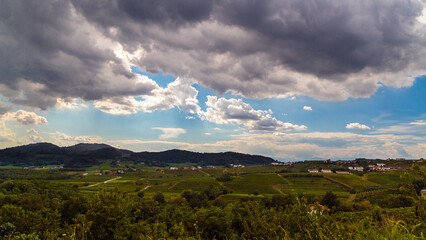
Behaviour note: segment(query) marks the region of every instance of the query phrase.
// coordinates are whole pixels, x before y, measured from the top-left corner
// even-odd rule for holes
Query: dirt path
[[[282,184],[276,184],[272,186],[272,188],[282,194],[284,194],[284,192],[282,192],[282,190],[278,187]]]
[[[181,182],[182,181],[177,181],[176,183],[172,183],[174,184],[170,186],[169,189],[171,189],[175,187],[175,186]]]
[[[210,176],[212,176],[210,174],[205,172],[206,171],[201,170],[197,170],[200,172],[204,174],[209,177]]]
[[[151,187],[149,184],[148,186],[144,187],[143,190],[145,190]]]
[[[117,178],[110,179],[103,182],[101,182],[87,186],[86,186],[82,188],[87,188],[96,186],[102,184],[107,184],[109,182],[120,179],[121,178],[123,177],[115,177]]]

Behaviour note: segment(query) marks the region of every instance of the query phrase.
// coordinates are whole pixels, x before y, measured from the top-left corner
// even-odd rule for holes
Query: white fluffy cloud
[[[346,125],[346,128],[349,129],[356,129],[367,130],[372,129],[366,125],[358,123],[350,123]]]
[[[308,111],[312,111],[312,107],[308,106],[304,106],[303,109],[304,110]]]
[[[71,136],[67,134],[60,132],[55,132],[53,133],[49,133],[48,140],[53,142],[58,145],[62,146],[66,146],[73,145],[79,143],[96,143],[103,142],[103,139],[99,137],[93,136]]]
[[[99,100],[94,101],[94,106],[100,110],[109,114],[122,115],[133,114],[139,111],[146,112],[151,112],[157,110],[165,110],[170,109],[176,106],[181,110],[192,114],[199,111],[198,101],[197,98],[198,92],[192,85],[192,81],[177,78],[174,82],[168,84],[166,88],[161,88],[152,80],[145,76],[142,76],[145,81],[150,81],[157,86],[155,88],[149,95],[141,95],[122,97],[116,97]]]
[[[10,129],[7,127],[4,121],[5,120],[0,119],[0,142],[7,142],[11,143],[15,141],[16,134]]]
[[[163,132],[164,133],[159,136],[159,139],[162,139],[177,138],[179,135],[187,133],[186,132],[186,130],[181,128],[166,128],[154,127],[153,129],[159,130]]]
[[[304,130],[308,128],[303,125],[297,125],[286,122],[287,123],[282,122],[271,116],[272,111],[255,110],[248,104],[242,101],[242,99],[232,99],[218,98],[215,96],[208,96],[208,99],[206,103],[207,107],[206,111],[201,111],[198,113],[201,119],[209,121],[218,124],[225,124],[234,123],[246,126],[247,127],[252,130],[280,131],[299,130]]]
[[[44,141],[43,137],[35,135],[32,135],[28,136],[28,139],[32,142],[40,142]]]
[[[14,120],[21,123],[25,125],[29,125],[33,124],[38,125],[45,124],[47,123],[47,119],[44,117],[40,116],[33,112],[30,112],[22,110],[19,110],[15,112],[9,112],[3,115],[3,118],[6,120]]]
[[[38,131],[32,128],[31,129],[27,129],[26,132],[32,135],[38,135]]]
[[[56,108],[69,109],[78,109],[85,108],[88,106],[77,99],[67,99],[57,98],[57,102],[55,106]]]

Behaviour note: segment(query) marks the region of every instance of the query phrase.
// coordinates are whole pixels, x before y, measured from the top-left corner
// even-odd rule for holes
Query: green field
[[[96,192],[100,185],[107,189],[116,189],[127,192],[130,194],[135,194],[139,191],[144,191],[147,196],[151,196],[158,192],[162,193],[168,198],[180,195],[183,191],[188,190],[201,192],[212,186],[218,186],[222,185],[232,192],[232,196],[227,196],[227,198],[238,198],[250,196],[253,197],[258,194],[264,195],[279,194],[288,194],[292,192],[317,196],[321,196],[330,191],[334,193],[340,198],[347,198],[351,189],[358,191],[362,191],[375,186],[389,187],[402,182],[399,176],[401,172],[372,172],[362,177],[352,174],[348,175],[338,174],[321,174],[325,177],[310,177],[308,173],[275,173],[281,171],[286,167],[260,166],[251,166],[239,169],[232,168],[218,167],[214,169],[190,170],[181,170],[173,171],[166,168],[157,168],[145,166],[141,169],[120,175],[121,178],[105,184],[102,182],[118,177],[113,175],[105,175],[99,176],[95,175],[81,176],[81,173],[72,173],[72,178],[59,180],[54,180],[55,182],[73,184],[79,186],[82,192],[87,193]],[[222,175],[227,172],[232,175],[232,180],[227,182],[218,182],[215,178]]]
[[[368,180],[375,183],[382,185],[393,185],[400,184],[404,182],[404,179],[403,179],[399,176],[402,175],[402,172],[396,171],[398,172],[373,172],[368,174]]]
[[[325,176],[331,180],[333,180],[337,183],[341,183],[343,186],[347,186],[353,189],[358,190],[362,190],[367,187],[371,187],[379,185],[377,184],[369,181],[359,176],[352,174],[324,174],[324,176]]]
[[[212,169],[182,170],[172,171],[165,167],[140,166],[140,168],[121,168],[125,173],[114,175],[82,175],[100,171],[95,168],[69,171],[42,169],[32,170],[0,168],[0,239],[33,239],[259,239],[424,239],[426,226],[418,223],[424,221],[426,210],[423,198],[410,189],[420,190],[426,180],[419,177],[426,173],[412,171],[402,172],[364,172],[362,176],[354,174],[310,174],[305,171],[297,172],[289,171],[287,166],[250,166],[239,169],[222,166]],[[414,180],[404,181],[398,176],[404,174]],[[32,238],[31,233],[36,233],[39,238]],[[302,168],[309,167],[308,163],[303,163]],[[322,164],[314,162],[314,166]]]
[[[5,166],[1,170],[5,179],[19,179],[26,178],[37,179],[37,177],[61,184],[73,185],[85,194],[91,194],[97,192],[99,188],[114,189],[133,195],[140,191],[144,191],[146,196],[151,196],[159,192],[163,193],[167,199],[178,196],[185,190],[191,190],[197,192],[202,192],[212,186],[222,186],[227,188],[231,194],[226,195],[223,199],[239,199],[249,197],[270,196],[274,194],[288,194],[292,192],[320,197],[327,192],[333,192],[340,198],[348,198],[350,189],[359,192],[377,187],[384,190],[404,182],[400,177],[402,172],[371,172],[360,177],[354,174],[345,175],[341,174],[318,174],[316,178],[305,172],[298,172],[284,173],[291,167],[285,166],[249,166],[239,169],[235,168],[219,167],[206,169],[188,170],[170,170],[167,168],[151,167],[141,164],[135,171],[128,171],[124,174],[116,175],[95,175],[81,176],[86,172],[95,172],[101,169],[105,170],[110,167],[107,161],[101,166],[93,167],[82,172],[35,171],[12,168],[8,172]],[[230,174],[232,180],[225,182],[220,182],[215,179],[225,174]],[[104,182],[117,177],[121,178],[105,183]],[[9,172],[14,170],[16,174]]]
[[[277,190],[273,189],[272,185],[278,184],[282,184],[286,181],[281,177],[274,173],[256,173],[254,174],[247,174],[238,176],[231,181],[225,183],[224,185],[229,188],[233,190],[234,193],[247,194],[251,194],[255,193],[262,194],[274,194],[279,193]]]
[[[214,178],[208,177],[204,177],[200,178],[193,178],[184,180],[179,182],[174,186],[170,189],[174,191],[181,192],[185,190],[190,189],[194,191],[202,191],[210,187],[211,186],[219,186],[219,184]]]
[[[331,192],[335,193],[339,197],[347,197],[349,194],[346,188],[329,180],[324,178],[312,177],[289,177],[285,178],[288,181],[284,184],[280,184],[280,189],[285,193],[289,193],[293,191],[300,193],[308,194],[313,195],[324,195],[325,192]]]

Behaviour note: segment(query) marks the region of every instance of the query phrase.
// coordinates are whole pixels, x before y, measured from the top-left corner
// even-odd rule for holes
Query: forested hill
[[[115,148],[106,144],[93,144],[83,143],[67,147],[60,147],[50,143],[37,143],[9,148],[0,150],[0,165],[30,166],[53,165],[64,164],[65,167],[85,167],[100,164],[107,160],[117,160],[124,161],[143,162],[148,165],[159,166],[166,166],[171,163],[192,163],[198,165],[221,165],[236,164],[249,165],[268,164],[276,160],[264,156],[244,154],[235,152],[213,153],[202,153],[179,150],[175,149],[161,152],[133,152],[129,150]]]

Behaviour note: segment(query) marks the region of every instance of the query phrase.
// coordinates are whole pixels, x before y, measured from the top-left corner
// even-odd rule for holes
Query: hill
[[[114,148],[111,146],[106,144],[90,143],[81,143],[71,146],[62,148],[69,152],[79,153],[80,152],[85,152],[96,151],[101,149],[110,148]]]
[[[138,157],[147,161],[158,161],[168,163],[184,163],[188,162],[193,163],[200,165],[216,165],[239,164],[251,165],[262,164],[268,164],[275,161],[274,159],[267,157],[256,155],[252,155],[233,152],[215,153],[201,153],[175,149],[161,152],[145,152],[135,153],[134,155]]]
[[[37,143],[27,145],[9,148],[0,150],[0,165],[28,166],[35,165],[55,165],[64,164],[64,167],[70,167],[74,168],[85,167],[101,164],[107,160],[114,160],[140,162],[153,166],[166,166],[171,163],[192,163],[195,165],[227,165],[231,164],[258,165],[268,164],[276,160],[263,156],[238,153],[234,152],[212,153],[200,153],[175,149],[161,152],[140,152],[138,153],[123,149],[119,149],[106,144],[102,144],[94,143],[95,144],[81,143],[73,146],[65,147],[60,147],[50,143]]]

